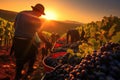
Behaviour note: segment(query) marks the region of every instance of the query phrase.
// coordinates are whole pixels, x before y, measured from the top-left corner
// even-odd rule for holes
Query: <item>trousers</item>
[[[33,66],[35,62],[36,58],[36,55],[38,51],[38,48],[33,44],[31,39],[24,39],[14,38],[14,42],[13,40],[14,44],[13,42],[14,46],[14,54],[16,61],[16,71],[15,80],[20,80],[20,79],[22,76],[21,72],[23,69],[25,64],[28,63],[28,68],[27,73],[28,75],[32,73],[33,71]]]

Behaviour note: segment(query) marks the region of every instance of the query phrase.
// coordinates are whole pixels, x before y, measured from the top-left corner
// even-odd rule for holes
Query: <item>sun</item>
[[[57,16],[55,12],[53,11],[47,11],[46,10],[45,15],[41,16],[44,18],[48,20],[56,20],[57,18]]]

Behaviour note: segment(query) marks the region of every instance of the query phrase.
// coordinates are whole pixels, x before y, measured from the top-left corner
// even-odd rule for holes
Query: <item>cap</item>
[[[31,6],[33,10],[34,10],[38,11],[44,15],[45,15],[44,10],[45,9],[43,5],[41,4],[36,4],[35,6]]]

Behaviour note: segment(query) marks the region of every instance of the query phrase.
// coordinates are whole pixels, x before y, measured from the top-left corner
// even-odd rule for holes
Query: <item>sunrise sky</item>
[[[82,22],[87,23],[93,21],[97,21],[102,19],[104,15],[105,16],[110,16],[112,14],[114,16],[119,16],[120,18],[120,0],[0,0],[0,9],[11,10],[9,11],[14,11],[18,12],[24,10],[31,10],[31,6],[33,6],[37,3],[42,3],[45,7],[46,16],[52,19],[59,20],[69,20]]]

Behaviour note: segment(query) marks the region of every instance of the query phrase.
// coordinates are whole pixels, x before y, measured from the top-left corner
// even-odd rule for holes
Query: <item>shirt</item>
[[[14,23],[15,31],[15,35],[16,37],[29,38],[33,38],[33,36],[34,36],[36,32],[38,32],[41,25],[41,23],[40,19],[36,16],[33,15],[28,12],[30,11],[25,11],[18,13],[18,15],[16,16],[15,25]]]

